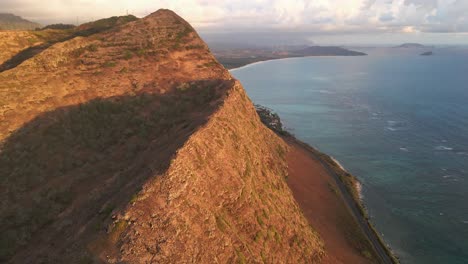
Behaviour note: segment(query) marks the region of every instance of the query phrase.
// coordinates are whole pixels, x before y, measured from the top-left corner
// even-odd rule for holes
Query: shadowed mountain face
[[[13,263],[106,263],[242,262],[276,262],[315,263],[324,255],[322,242],[306,221],[286,184],[287,165],[285,160],[286,144],[261,123],[252,104],[241,86],[213,57],[207,47],[190,25],[171,11],[160,10],[145,18],[112,27],[102,32],[57,43],[8,70],[0,73],[0,232],[0,260]]]
[[[33,260],[37,257],[41,258],[42,253],[37,251],[38,245],[49,245],[42,248],[48,252],[44,261],[56,260],[69,248],[82,252],[84,244],[76,244],[77,240],[88,241],[109,224],[111,213],[120,206],[129,202],[141,186],[149,177],[161,173],[168,168],[170,160],[177,150],[198,127],[207,121],[207,117],[216,109],[225,93],[227,85],[222,82],[210,81],[200,82],[187,84],[187,90],[178,90],[161,96],[145,94],[94,100],[81,105],[65,107],[40,115],[10,136],[5,142],[0,155],[1,195],[1,244],[3,258],[10,256],[14,252],[26,252],[19,255],[18,260],[25,259],[27,255]]]

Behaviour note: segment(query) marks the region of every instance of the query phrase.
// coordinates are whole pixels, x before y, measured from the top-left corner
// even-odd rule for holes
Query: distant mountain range
[[[26,20],[19,16],[17,16],[13,14],[5,13],[0,13],[0,30],[33,30],[41,27],[41,25],[37,23]]]
[[[300,56],[363,56],[367,55],[367,54],[360,52],[354,51],[339,47],[335,46],[312,46],[296,51],[291,52],[291,55],[292,54]]]

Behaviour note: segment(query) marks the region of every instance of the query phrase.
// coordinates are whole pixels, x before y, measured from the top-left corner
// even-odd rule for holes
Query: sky
[[[218,0],[50,0],[0,0],[0,12],[9,12],[43,24],[56,23],[81,23],[100,18],[129,13],[142,17],[161,8],[170,8],[190,22],[203,35],[216,35],[241,33],[253,36],[288,36],[293,39],[323,44],[358,45],[363,44],[389,44],[405,42],[419,42],[425,44],[468,44],[468,0],[234,0],[228,1]]]

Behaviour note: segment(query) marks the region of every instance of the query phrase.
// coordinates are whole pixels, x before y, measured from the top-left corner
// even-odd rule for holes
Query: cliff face
[[[127,263],[221,262],[312,263],[320,261],[323,251],[322,241],[308,224],[294,200],[286,184],[287,168],[285,158],[288,148],[282,140],[261,124],[253,106],[239,83],[214,59],[206,45],[198,36],[191,26],[171,11],[161,10],[149,16],[89,37],[79,37],[53,46],[18,66],[0,74],[0,217],[0,260],[14,262],[38,262],[85,263],[94,262]]]

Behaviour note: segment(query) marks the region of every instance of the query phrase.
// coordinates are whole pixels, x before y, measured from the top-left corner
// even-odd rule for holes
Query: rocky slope
[[[185,262],[208,263],[312,263],[319,262],[324,254],[322,241],[307,223],[286,184],[287,168],[285,157],[289,147],[262,124],[242,87],[214,58],[207,47],[190,25],[171,11],[160,10],[146,17],[87,37],[78,37],[54,45],[12,69],[0,73],[0,234],[0,260],[13,263],[164,263]]]

